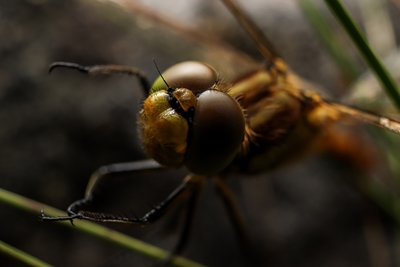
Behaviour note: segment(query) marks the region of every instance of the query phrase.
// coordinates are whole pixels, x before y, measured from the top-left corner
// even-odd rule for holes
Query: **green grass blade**
[[[381,83],[386,93],[390,98],[396,107],[400,112],[400,95],[396,85],[393,79],[367,43],[363,35],[355,23],[339,0],[324,0],[332,12],[339,21],[346,31],[373,72],[374,72]]]
[[[53,265],[50,265],[30,255],[25,252],[20,250],[5,243],[1,241],[0,242],[0,253],[2,253],[8,256],[26,264],[27,266],[42,267],[50,267]]]
[[[137,253],[153,259],[162,260],[166,258],[169,254],[167,251],[133,238],[121,233],[105,227],[91,222],[75,220],[73,227],[69,221],[56,222],[64,226],[70,227],[103,239],[109,242],[114,243],[120,246],[131,250]],[[20,209],[39,215],[42,208],[47,216],[61,216],[66,214],[64,212],[54,208],[5,190],[0,188],[0,201]],[[179,256],[175,256],[171,263],[172,266],[187,267],[202,267],[204,266]]]

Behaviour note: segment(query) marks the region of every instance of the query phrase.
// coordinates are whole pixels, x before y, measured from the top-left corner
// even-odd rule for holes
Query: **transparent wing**
[[[197,60],[206,62],[212,65],[219,73],[223,77],[234,77],[241,73],[243,73],[255,68],[259,68],[260,64],[243,52],[236,49],[227,43],[222,41],[216,36],[212,36],[201,31],[192,28],[177,20],[175,20],[166,14],[162,14],[147,6],[137,1],[129,1],[115,0],[114,2],[135,15],[130,23],[134,22],[129,28],[137,38],[143,39],[151,46],[155,46],[153,50],[163,52],[168,54],[171,64],[187,60]],[[162,69],[170,66],[160,66]],[[151,54],[149,54],[149,60],[151,60]],[[154,58],[158,62],[159,58]]]
[[[323,107],[334,112],[338,112],[344,115],[350,116],[354,119],[376,126],[392,132],[400,135],[400,122],[393,119],[378,115],[365,111],[359,110],[361,109],[354,108],[330,101],[324,101]]]

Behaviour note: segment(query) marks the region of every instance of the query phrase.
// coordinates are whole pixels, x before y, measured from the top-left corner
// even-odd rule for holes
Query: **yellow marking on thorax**
[[[259,71],[247,78],[240,80],[237,82],[229,89],[228,94],[236,98],[237,97],[245,96],[247,98],[251,98],[252,95],[259,92],[259,90],[261,90],[267,86],[273,83],[273,78],[269,72],[265,71]]]

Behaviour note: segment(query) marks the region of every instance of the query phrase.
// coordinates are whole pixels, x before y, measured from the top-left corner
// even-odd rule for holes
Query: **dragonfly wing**
[[[330,110],[334,113],[339,113],[342,115],[348,116],[352,118],[384,129],[395,133],[400,135],[400,122],[386,117],[377,115],[369,112],[347,106],[331,101],[326,101],[323,105],[326,109]]]
[[[281,57],[278,54],[272,44],[266,36],[260,29],[246,13],[240,8],[238,6],[234,1],[230,0],[222,0],[222,1],[235,17],[245,31],[252,40],[257,48],[263,56],[273,62],[274,62]]]
[[[114,1],[118,4],[135,15],[135,19],[140,20],[138,24],[143,26],[148,34],[157,35],[153,43],[161,44],[162,48],[158,48],[164,51],[168,51],[168,55],[177,63],[181,61],[192,60],[203,61],[213,66],[222,77],[235,77],[248,71],[253,69],[260,68],[261,64],[258,63],[245,53],[238,50],[227,43],[222,41],[216,36],[211,36],[184,24],[149,7],[137,1]],[[143,37],[147,39],[150,37]]]

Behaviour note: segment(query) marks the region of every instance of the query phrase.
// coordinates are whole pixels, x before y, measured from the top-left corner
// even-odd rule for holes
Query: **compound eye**
[[[243,111],[240,105],[230,96],[222,92],[214,90],[207,90],[198,97],[198,99],[193,120],[192,131],[185,156],[184,164],[191,172],[201,175],[211,175],[216,174],[223,170],[232,162],[239,150],[244,137],[245,129],[245,121]]]
[[[198,94],[207,90],[211,88],[217,81],[218,75],[215,69],[206,63],[194,61],[187,61],[175,65],[166,70],[162,75],[170,87],[175,88],[187,88],[191,90],[194,94]],[[155,91],[168,89],[166,85],[159,76],[154,83],[150,92],[151,94]]]

